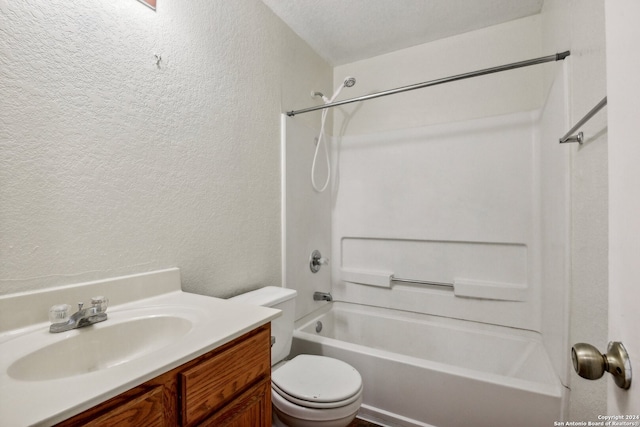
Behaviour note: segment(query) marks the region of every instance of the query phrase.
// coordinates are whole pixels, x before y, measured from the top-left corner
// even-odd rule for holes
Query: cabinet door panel
[[[270,333],[268,328],[263,328],[260,332],[243,341],[223,352],[212,357],[185,371],[180,373],[183,424],[189,426],[193,425],[203,418],[224,406],[262,378],[270,376]]]
[[[106,413],[92,421],[87,425],[94,426],[137,426],[160,427],[165,426],[163,398],[163,387],[159,386],[153,388],[147,392]]]
[[[60,423],[56,427],[76,427],[80,426],[103,427],[121,426],[126,427],[169,427],[166,416],[163,400],[164,392],[162,385],[151,387],[142,387],[110,400],[107,404],[97,406],[77,416]]]
[[[201,423],[199,427],[271,427],[272,423],[271,390],[271,385],[270,378],[267,378],[243,394],[223,409],[210,418]]]

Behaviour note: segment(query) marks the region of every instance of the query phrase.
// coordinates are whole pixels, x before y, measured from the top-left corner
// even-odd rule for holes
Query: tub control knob
[[[616,385],[624,389],[629,389],[631,384],[631,366],[628,354],[621,342],[610,342],[606,354],[601,354],[597,348],[589,344],[583,343],[577,343],[572,347],[571,354],[574,369],[578,375],[584,378],[592,380],[601,378],[606,371],[613,375]]]
[[[309,261],[310,269],[313,273],[317,273],[322,265],[328,265],[329,261],[329,259],[327,258],[323,258],[321,254],[318,250],[314,250],[311,255]]]

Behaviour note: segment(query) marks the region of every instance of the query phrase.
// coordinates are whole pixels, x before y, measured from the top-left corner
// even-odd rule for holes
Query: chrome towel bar
[[[582,145],[583,141],[583,132],[578,132],[580,133],[574,135],[575,132],[580,128],[588,121],[599,111],[605,106],[607,105],[607,98],[606,96],[593,108],[579,121],[562,137],[559,139],[559,143],[570,143],[577,142]]]

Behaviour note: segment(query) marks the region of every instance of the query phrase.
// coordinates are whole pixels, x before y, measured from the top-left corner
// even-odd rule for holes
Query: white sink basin
[[[156,316],[134,318],[110,325],[108,320],[101,324],[81,328],[57,341],[23,356],[8,367],[8,375],[14,379],[26,381],[42,381],[70,377],[116,366],[161,349],[188,333],[193,326],[192,321],[181,317],[156,315]]]

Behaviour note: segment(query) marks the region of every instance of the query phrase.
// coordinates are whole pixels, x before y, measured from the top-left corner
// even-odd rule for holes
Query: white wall
[[[477,118],[507,114],[517,111],[530,111],[541,107],[544,101],[541,69],[555,67],[551,64],[537,66],[460,81],[334,108],[334,135],[371,134],[380,131],[411,128],[440,123],[456,122]],[[541,50],[540,21],[539,14],[529,17],[439,40],[368,59],[336,67],[334,71],[334,85],[340,84],[345,76],[353,76],[358,80],[355,86],[342,92],[339,99],[348,98],[528,59],[550,54]]]
[[[569,319],[571,252],[571,238],[570,155],[572,148],[566,144],[559,144],[558,139],[568,131],[568,77],[569,61],[564,61],[562,65],[555,70],[550,90],[538,124],[539,138],[536,161],[539,165],[537,178],[539,195],[537,206],[539,211],[539,237],[541,288],[541,329],[543,342],[557,374],[564,385],[568,384],[568,367],[567,349],[569,345],[568,329]]]
[[[283,252],[285,256],[283,274],[285,287],[294,289],[298,292],[296,300],[296,319],[304,316],[325,303],[313,300],[313,292],[331,292],[331,266],[322,266],[315,274],[311,271],[309,263],[311,253],[318,249],[324,258],[328,258],[331,265],[334,261],[331,250],[331,195],[330,186],[322,193],[313,190],[311,183],[311,172],[319,126],[309,126],[300,120],[301,116],[289,117],[283,116],[283,205],[282,209],[284,214]],[[322,188],[326,177],[326,162],[321,145],[316,170],[317,185]]]
[[[582,127],[587,141],[581,146],[573,145],[569,148],[571,156],[571,276],[570,336],[565,355],[568,364],[571,343],[588,342],[602,349],[607,346],[608,256],[608,179],[607,160],[608,156],[607,107]],[[567,61],[568,71],[570,125],[577,122],[606,95],[604,0],[574,1],[546,0],[541,16],[543,28],[543,47],[548,50],[553,50],[570,48],[572,53]],[[569,383],[571,390],[568,420],[596,420],[598,414],[606,414],[606,381],[588,381],[580,378],[570,368]],[[548,75],[547,83],[554,77]]]
[[[0,293],[29,290],[175,266],[181,267],[186,290],[223,297],[253,287],[281,283],[280,218],[280,111],[308,102],[310,88],[331,85],[332,69],[274,15],[260,0],[238,2],[201,0],[187,2],[159,0],[156,13],[134,0],[60,1],[29,0],[25,1],[0,1],[0,105],[0,253]],[[317,115],[307,115],[302,122],[315,122]],[[156,67],[155,53],[163,58]]]

